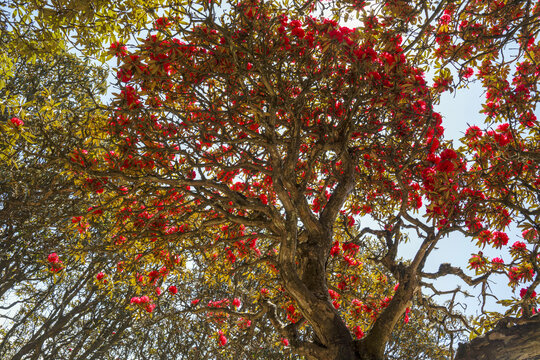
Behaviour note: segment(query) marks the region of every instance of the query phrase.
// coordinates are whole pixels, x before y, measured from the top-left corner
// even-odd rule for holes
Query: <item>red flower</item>
[[[117,73],[117,78],[122,82],[127,82],[131,79],[133,75],[130,69],[120,69]]]
[[[167,17],[161,17],[157,19],[155,23],[155,27],[158,29],[161,28],[165,28],[171,25]]]
[[[509,129],[510,125],[507,123],[502,123],[504,124],[500,124],[497,128],[497,131],[500,132],[504,133],[509,131]]]
[[[480,270],[485,267],[485,262],[483,258],[481,253],[479,254],[475,254],[469,259],[469,263],[468,267],[469,269]]]
[[[340,297],[340,295],[335,291],[331,289],[328,290],[330,296],[332,299],[336,299]]]
[[[437,164],[436,169],[436,170],[440,172],[444,172],[448,173],[454,171],[455,167],[454,163],[452,161],[448,160],[444,160]]]
[[[292,34],[298,37],[299,38],[304,38],[305,34],[305,31],[300,27],[296,27],[292,29]]]
[[[461,75],[465,78],[470,78],[474,73],[474,72],[473,68],[469,67],[467,68],[463,71],[463,75]]]
[[[339,243],[337,240],[336,242],[334,242],[332,249],[331,247],[330,255],[333,256],[334,256],[338,255],[340,250]]]
[[[449,14],[445,14],[441,16],[439,20],[439,24],[444,25],[445,25],[449,24],[451,20],[451,16]]]
[[[483,134],[479,127],[477,126],[472,126],[468,128],[465,134],[465,136],[469,139],[474,141],[479,139],[481,138]]]
[[[498,269],[502,268],[502,267],[504,264],[504,260],[498,257],[494,257],[491,262],[493,267],[493,268]]]
[[[489,243],[492,237],[492,235],[491,231],[487,230],[483,230],[478,236],[479,243],[478,244],[483,246],[487,243]]]
[[[132,297],[130,303],[133,304],[137,304],[141,303],[141,299],[138,297]]]
[[[509,238],[507,234],[503,232],[495,231],[494,233],[493,231],[493,236],[492,240],[493,242],[493,246],[497,248],[501,248],[502,246],[507,244],[509,240]]]
[[[360,327],[361,326],[357,326],[354,328],[354,332],[357,339],[361,339],[364,335],[364,333]]]
[[[409,307],[407,308],[406,309],[404,320],[404,322],[406,325],[409,321],[410,319],[409,317],[410,309]]]
[[[233,302],[233,304],[236,308],[240,307],[241,303],[240,299],[236,298],[234,298],[232,304]]]
[[[117,56],[123,56],[127,55],[127,49],[125,45],[119,42],[114,42],[116,43],[111,43],[109,50],[112,52]]]
[[[222,346],[226,345],[227,341],[227,339],[224,335],[222,331],[220,330],[218,334],[219,334],[218,341],[219,341],[219,345]]]
[[[457,156],[456,152],[452,149],[446,149],[442,151],[440,155],[442,161],[443,160],[447,160],[456,159],[457,157]]]
[[[24,125],[24,122],[18,118],[16,117],[14,117],[10,119],[11,123],[17,127]]]
[[[288,339],[284,338],[282,338],[281,341],[284,346],[289,346],[289,342]]]
[[[520,297],[523,298],[524,298],[528,290],[528,288],[521,288],[520,291]],[[532,292],[530,296],[531,299],[536,297],[536,295],[537,295],[535,291],[532,291]]]
[[[96,276],[96,279],[99,281],[103,279],[105,275],[103,272],[99,272]]]
[[[141,103],[141,102],[136,91],[132,86],[128,85],[121,92],[121,94],[124,98],[129,106],[138,107]]]
[[[48,255],[48,261],[53,264],[55,264],[60,262],[59,257],[56,253],[52,253]]]
[[[178,290],[176,286],[172,285],[168,288],[168,290],[172,295],[173,293],[173,295],[178,293]]]

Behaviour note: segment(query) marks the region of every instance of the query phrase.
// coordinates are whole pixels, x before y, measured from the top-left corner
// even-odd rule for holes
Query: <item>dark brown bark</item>
[[[518,323],[515,326],[508,322],[501,322],[496,328],[485,335],[474,339],[470,343],[464,344],[460,344],[456,355],[455,360],[540,360],[540,316],[537,315],[528,320],[518,319]]]

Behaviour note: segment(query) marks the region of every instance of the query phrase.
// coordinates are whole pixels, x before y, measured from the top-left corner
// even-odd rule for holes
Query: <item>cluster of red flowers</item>
[[[24,122],[17,117],[12,117],[10,120],[10,121],[15,127],[19,127],[24,125]]]
[[[64,267],[62,262],[57,254],[58,253],[52,253],[50,254],[49,254],[47,259],[51,266],[50,271],[55,273],[61,271]]]
[[[219,330],[218,335],[218,341],[220,346],[222,346],[226,345],[227,341],[227,339],[224,334],[222,330]]]
[[[140,297],[132,297],[130,303],[133,304],[137,305],[143,308],[148,312],[151,313],[156,307],[156,306],[148,296],[144,295]]]
[[[521,288],[520,291],[520,297],[523,299],[528,291],[530,289],[526,288]],[[536,293],[535,291],[532,291],[530,295],[531,300],[532,299],[535,298],[537,294]]]

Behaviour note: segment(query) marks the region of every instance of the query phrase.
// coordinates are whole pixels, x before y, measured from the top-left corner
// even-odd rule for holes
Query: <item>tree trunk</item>
[[[537,315],[527,320],[522,319],[518,319],[518,324],[507,328],[508,322],[498,324],[497,328],[483,336],[476,338],[469,343],[460,345],[454,360],[540,360],[540,316]]]

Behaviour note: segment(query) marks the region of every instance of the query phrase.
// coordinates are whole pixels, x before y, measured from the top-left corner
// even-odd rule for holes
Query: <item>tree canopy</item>
[[[537,313],[539,273],[540,133],[535,113],[538,100],[540,5],[531,1],[321,1],[213,1],[205,2],[14,2],[1,5],[0,18],[6,18],[0,39],[5,46],[0,92],[7,102],[1,108],[0,163],[2,169],[0,223],[2,245],[0,299],[6,324],[0,327],[0,354],[7,358],[121,358],[386,359],[452,359],[458,341],[490,331],[501,318],[520,317],[527,320]],[[444,138],[444,114],[434,110],[444,93],[464,91],[474,82],[485,89],[484,126],[469,126],[460,142]],[[511,289],[520,289],[520,296],[499,302],[509,309],[504,315],[482,307],[482,316],[472,319],[456,309],[461,286],[452,291],[438,290],[436,280],[453,274],[470,287],[481,285],[484,302],[491,294],[488,281],[505,276]],[[465,270],[441,261],[437,272],[426,272],[425,264],[443,238],[457,233],[479,246]],[[398,250],[406,242],[417,250],[408,258],[398,257]],[[484,254],[486,246],[507,251],[505,259]],[[451,300],[441,305],[432,295],[451,294]],[[113,95],[105,97],[107,75]],[[355,17],[354,26],[342,22]],[[521,237],[509,231],[520,228]]]

